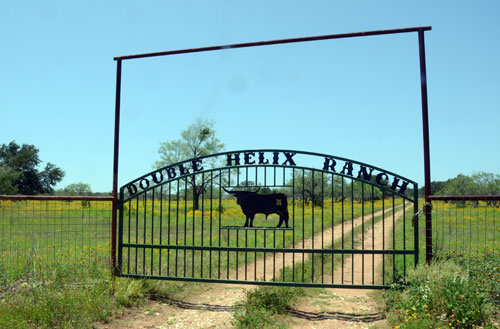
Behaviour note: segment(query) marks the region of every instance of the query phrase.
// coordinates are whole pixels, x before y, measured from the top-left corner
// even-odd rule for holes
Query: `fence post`
[[[424,30],[420,29],[418,32],[420,65],[421,81],[422,116],[423,130],[424,160],[425,190],[425,207],[426,229],[426,260],[429,265],[432,258],[432,217],[430,207],[431,185],[430,170],[430,159],[429,136],[428,111],[427,84],[424,35]]]
[[[114,146],[113,169],[113,178],[112,195],[113,199],[112,204],[112,220],[111,253],[111,269],[113,276],[116,272],[116,251],[117,219],[118,197],[117,193],[118,185],[118,165],[119,143],[120,110],[121,79],[121,73],[122,61],[117,59],[116,93],[115,104],[115,116],[114,139]]]

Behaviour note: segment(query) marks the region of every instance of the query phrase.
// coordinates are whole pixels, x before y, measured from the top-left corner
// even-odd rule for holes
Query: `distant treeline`
[[[71,184],[62,189],[58,189],[54,191],[53,195],[60,196],[110,196],[113,194],[110,192],[92,192],[90,185],[82,182],[78,183]]]
[[[379,188],[362,182],[343,179],[337,176],[332,179],[331,176],[311,175],[305,175],[304,180],[299,179],[287,182],[287,187],[258,187],[258,194],[283,193],[289,198],[293,197],[297,200],[303,200],[306,205],[313,204],[320,206],[324,200],[334,199],[336,201],[348,200],[352,199],[358,201],[377,199],[384,197],[393,197],[391,192],[384,192]],[[486,172],[478,172],[469,176],[460,174],[454,178],[443,181],[431,181],[431,191],[433,195],[448,195],[452,196],[467,195],[500,195],[500,175]],[[110,196],[112,192],[92,192],[89,185],[84,183],[76,183],[55,191],[53,195],[70,196]],[[170,200],[193,200],[193,193],[192,188],[180,189],[178,193],[175,189],[171,190]],[[203,193],[205,199],[231,198],[232,197],[223,191],[219,196],[219,187],[215,185],[211,190],[208,184]],[[253,182],[240,182],[239,186],[231,188],[237,190],[257,190]],[[409,185],[405,192],[408,197],[413,198],[413,190]],[[424,197],[424,187],[420,187],[419,192],[419,197]],[[155,191],[155,199],[160,198],[159,191]],[[147,196],[148,200],[154,195],[150,191]],[[168,198],[166,191],[164,189],[162,197]]]
[[[431,182],[431,194],[434,195],[460,196],[465,195],[500,195],[500,175],[486,172],[477,172],[469,176],[461,174],[458,175],[454,178],[449,179],[445,181],[435,181]],[[419,196],[424,197],[424,187],[419,188]]]

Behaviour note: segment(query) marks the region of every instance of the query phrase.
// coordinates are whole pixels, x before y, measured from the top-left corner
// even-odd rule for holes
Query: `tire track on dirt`
[[[314,328],[318,329],[347,328],[366,328],[367,324],[363,322],[363,317],[372,317],[376,320],[369,324],[381,327],[387,327],[386,320],[380,320],[380,304],[374,299],[373,295],[380,292],[376,290],[363,290],[343,288],[341,289],[325,289],[326,293],[318,298],[309,298],[295,307],[304,313],[317,314],[338,314],[318,322],[314,317],[297,319],[292,329]],[[344,284],[382,284],[383,269],[382,271],[383,255],[355,254],[346,258],[343,266],[334,271],[333,278],[344,278]],[[386,219],[395,219],[390,221],[380,220],[364,234],[364,240],[357,240],[357,245],[364,244],[364,249],[390,249],[391,238],[376,239],[372,237],[391,237],[393,225],[403,218],[404,210],[400,209],[394,215],[386,216]],[[330,275],[324,278],[328,283],[333,279]],[[353,320],[345,320],[346,315],[352,316]],[[406,208],[406,212],[411,209],[411,205]],[[361,232],[357,237],[362,237]]]
[[[359,216],[352,221],[345,221],[316,234],[315,236],[296,243],[292,248],[297,249],[297,253],[269,253],[270,255],[261,259],[258,259],[246,265],[244,264],[238,267],[238,276],[241,280],[247,272],[255,275],[247,278],[250,280],[258,280],[271,281],[274,277],[274,273],[278,274],[282,269],[308,261],[310,258],[311,254],[307,254],[303,259],[300,249],[322,249],[317,246],[329,246],[331,241],[338,241],[343,236],[350,235],[352,231],[358,228],[375,217],[392,212],[393,208],[386,209],[377,211],[373,214],[368,214],[364,216]],[[236,271],[230,274],[230,279],[236,279]],[[397,206],[396,209],[403,207]]]
[[[383,284],[383,271],[377,270],[382,266],[384,255],[378,254],[354,254],[347,258],[344,263],[344,267],[336,270],[333,275],[334,279],[344,276],[344,284],[355,284],[353,285],[365,284],[370,285]],[[369,250],[373,249],[378,250],[390,248],[391,239],[390,239],[394,223],[389,220],[389,225],[386,220],[377,222],[366,234],[363,241],[358,241],[357,245],[363,244],[365,250]],[[404,211],[403,208],[387,219],[392,219],[396,222],[403,217]],[[332,279],[331,277],[326,277],[327,281]],[[385,239],[377,238],[382,236],[385,236]],[[408,206],[406,209],[407,212],[411,206]]]

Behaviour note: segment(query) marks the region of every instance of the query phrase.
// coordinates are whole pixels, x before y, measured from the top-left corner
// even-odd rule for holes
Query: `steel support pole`
[[[111,255],[111,269],[113,274],[116,272],[116,252],[117,230],[117,221],[118,199],[118,165],[119,143],[120,110],[121,86],[121,76],[122,60],[117,60],[116,86],[115,111],[114,145],[113,168],[113,174],[112,197],[113,198],[112,205],[112,212]]]
[[[429,265],[432,258],[432,220],[430,203],[431,189],[430,158],[429,132],[428,115],[427,81],[426,70],[425,49],[424,34],[424,30],[420,29],[418,32],[419,48],[421,83],[422,120],[423,128],[424,163],[425,189],[425,201],[424,208],[425,206],[426,253],[426,260]]]

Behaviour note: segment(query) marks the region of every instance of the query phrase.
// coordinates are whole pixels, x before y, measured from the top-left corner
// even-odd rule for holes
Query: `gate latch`
[[[425,212],[430,212],[432,209],[432,204],[429,202],[425,202],[421,209],[417,212],[414,215],[412,219],[412,225],[415,226],[416,222],[421,214]]]

